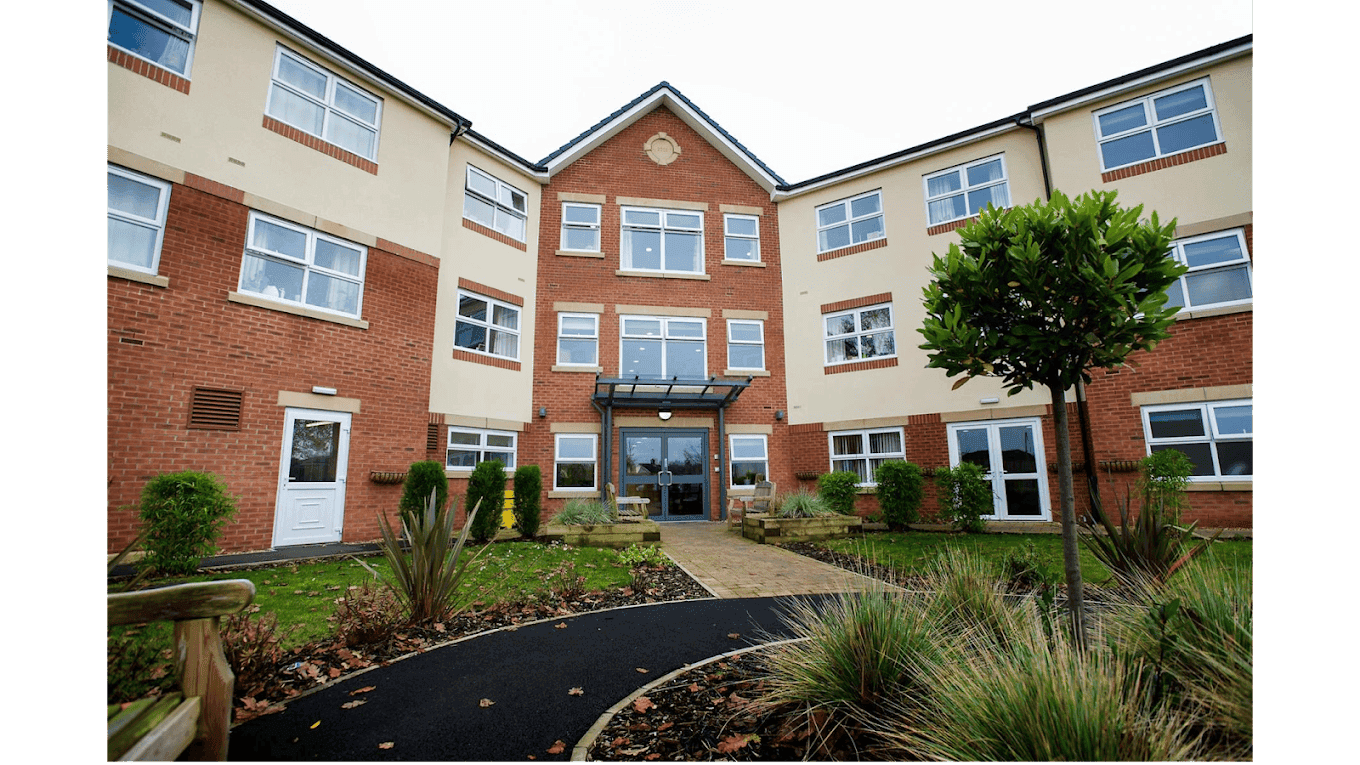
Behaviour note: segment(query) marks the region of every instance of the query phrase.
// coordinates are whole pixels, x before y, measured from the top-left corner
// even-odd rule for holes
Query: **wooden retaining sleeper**
[[[108,626],[173,620],[174,669],[179,690],[166,696],[139,700],[125,708],[111,704],[108,709],[108,759],[171,761],[183,754],[187,760],[226,760],[235,677],[226,661],[220,637],[220,618],[243,610],[255,596],[255,586],[247,579],[185,584],[135,592],[108,594]]]

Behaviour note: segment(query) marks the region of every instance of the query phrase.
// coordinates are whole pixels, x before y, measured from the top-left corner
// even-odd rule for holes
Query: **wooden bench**
[[[646,520],[648,516],[648,507],[650,500],[644,497],[625,496],[621,497],[617,496],[613,483],[606,483],[608,503],[612,508],[617,519],[622,522],[629,522]]]
[[[219,631],[221,617],[239,612],[249,604],[255,595],[254,583],[243,579],[177,585],[135,592],[108,594],[108,626],[173,620],[174,669],[179,690],[165,696],[139,700],[124,708],[117,704],[108,707],[108,760],[172,761],[183,753],[188,760],[226,760],[233,696],[234,676],[225,658]]]
[[[769,481],[759,481],[755,486],[753,494],[744,496],[736,495],[729,495],[727,523],[729,527],[733,525],[741,525],[742,520],[747,513],[767,513],[771,511],[777,483]]]

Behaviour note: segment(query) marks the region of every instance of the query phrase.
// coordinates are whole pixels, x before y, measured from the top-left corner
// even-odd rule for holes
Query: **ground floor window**
[[[515,469],[517,434],[511,431],[501,431],[456,427],[449,427],[446,468],[472,469],[480,462],[492,460],[499,461],[508,469]]]
[[[555,470],[554,489],[596,489],[596,454],[597,436],[593,434],[558,434],[555,438]]]
[[[969,461],[982,467],[993,488],[993,519],[1047,520],[1050,516],[1047,482],[1040,422],[1036,419],[951,424],[948,429],[951,467]]]
[[[752,486],[768,477],[768,462],[767,439],[766,435],[731,435],[730,439],[731,447],[731,457],[730,470],[732,486]]]
[[[1186,454],[1195,468],[1191,480],[1229,477],[1247,479],[1253,476],[1253,448],[1252,399],[1226,401],[1148,406],[1141,408],[1149,454],[1168,449],[1176,449]]]
[[[905,459],[903,430],[899,428],[832,432],[829,435],[832,470],[853,472],[859,475],[859,485],[874,485],[874,472],[884,461]]]

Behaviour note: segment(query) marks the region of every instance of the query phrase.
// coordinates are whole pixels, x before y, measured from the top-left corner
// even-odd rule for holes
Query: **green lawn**
[[[1008,554],[1018,554],[1030,543],[1050,569],[1060,574],[1063,569],[1062,540],[1058,534],[958,534],[915,531],[904,533],[869,533],[860,538],[825,541],[824,546],[835,551],[860,555],[908,575],[923,574],[932,560],[949,547],[968,550],[997,564],[1002,563]],[[1252,544],[1250,539],[1218,540],[1206,555],[1221,565],[1233,568],[1251,568]],[[1083,580],[1098,585],[1111,578],[1109,572],[1084,546],[1079,546]]]

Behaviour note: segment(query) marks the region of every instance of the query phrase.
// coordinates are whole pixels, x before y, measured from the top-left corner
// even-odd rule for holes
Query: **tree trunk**
[[[1080,650],[1085,648],[1085,615],[1082,574],[1080,569],[1079,550],[1075,519],[1073,477],[1067,414],[1064,391],[1057,383],[1049,385],[1052,401],[1056,442],[1064,564],[1068,593],[1068,604],[1074,643]]]

